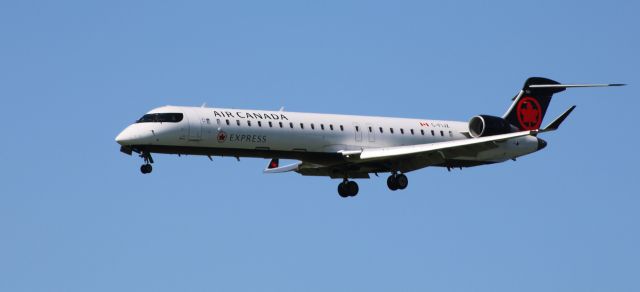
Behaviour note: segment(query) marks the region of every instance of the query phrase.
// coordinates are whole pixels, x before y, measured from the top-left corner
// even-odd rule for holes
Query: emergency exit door
[[[195,141],[201,140],[202,138],[202,129],[204,126],[204,119],[201,119],[195,115],[191,115],[191,117],[189,117],[189,131],[188,140]]]
[[[362,142],[363,135],[362,134],[363,129],[361,128],[359,123],[354,123],[353,126],[354,124],[355,141],[358,142]]]

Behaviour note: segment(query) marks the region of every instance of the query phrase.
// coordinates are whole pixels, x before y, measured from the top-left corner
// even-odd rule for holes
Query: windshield
[[[153,114],[146,114],[138,120],[137,119],[136,123],[141,123],[158,122],[162,123],[163,122],[171,122],[176,123],[182,121],[183,117],[183,113],[157,113]]]

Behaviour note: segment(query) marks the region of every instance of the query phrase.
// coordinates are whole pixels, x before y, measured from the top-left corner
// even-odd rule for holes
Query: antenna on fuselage
[[[279,108],[279,112],[283,112],[285,107],[284,106],[281,106],[280,110]]]
[[[206,104],[207,105],[205,101],[201,106],[201,108],[206,108]]]

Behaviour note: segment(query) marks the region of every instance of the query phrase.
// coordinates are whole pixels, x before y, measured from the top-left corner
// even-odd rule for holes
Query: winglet
[[[273,160],[272,158],[267,167],[267,169],[274,169],[279,167],[279,160],[278,158],[274,158]]]
[[[576,107],[577,106],[573,105],[566,111],[561,115],[540,131],[540,132],[544,132],[553,131],[557,130],[562,123]]]
[[[263,171],[265,173],[280,173],[299,170],[298,169],[302,162],[299,162],[281,167],[279,164],[279,159],[277,158],[273,158],[275,159],[271,159],[271,160],[267,166]]]

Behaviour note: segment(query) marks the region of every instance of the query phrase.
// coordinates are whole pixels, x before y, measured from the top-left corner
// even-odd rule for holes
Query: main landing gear
[[[408,185],[408,180],[407,176],[401,173],[394,172],[388,177],[387,181],[387,185],[389,189],[393,191],[406,189]],[[358,184],[354,181],[349,181],[346,177],[338,186],[338,192],[341,197],[345,198],[349,197],[353,197],[357,195],[359,190]]]
[[[338,192],[340,196],[344,198],[349,197],[353,197],[357,195],[359,190],[358,184],[354,181],[349,181],[349,180],[345,178],[343,182],[338,185]]]
[[[148,152],[143,152],[145,151],[141,152],[140,157],[144,159],[145,164],[143,164],[140,168],[141,173],[146,174],[151,173],[153,168],[152,169],[153,158],[152,158],[150,153]]]
[[[405,189],[408,185],[408,178],[403,174],[393,173],[387,180],[387,185],[389,189],[393,191]]]

